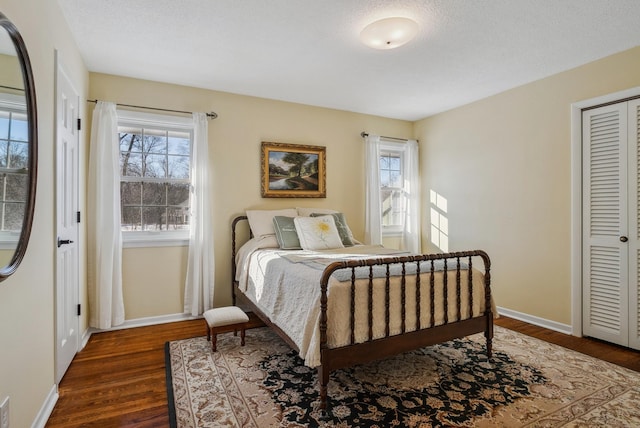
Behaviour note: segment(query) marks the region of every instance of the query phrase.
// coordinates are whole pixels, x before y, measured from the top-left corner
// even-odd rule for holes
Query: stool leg
[[[241,330],[241,346],[245,346],[245,330],[243,327]]]
[[[211,339],[211,330],[208,324],[209,323],[206,323],[207,329],[207,341],[210,341]]]
[[[217,348],[217,333],[213,333],[211,338],[212,348],[212,352],[216,352]]]

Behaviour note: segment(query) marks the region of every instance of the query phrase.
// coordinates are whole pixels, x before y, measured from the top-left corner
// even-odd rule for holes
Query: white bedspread
[[[320,307],[320,279],[325,266],[337,260],[409,255],[407,253],[376,246],[357,246],[325,251],[280,250],[274,236],[258,239],[252,239],[240,248],[236,257],[237,270],[236,275],[240,290],[265,314],[287,334],[297,346],[306,366],[315,367],[320,365],[320,334],[319,329]],[[329,281],[328,320],[327,336],[329,348],[350,344],[350,287],[348,282],[341,282],[333,277]],[[368,341],[368,318],[365,311],[368,307],[367,278],[356,279],[355,342]],[[384,278],[375,278],[373,290],[373,337],[378,338],[385,336]],[[416,330],[415,275],[407,275],[407,289],[405,305],[406,317],[406,331]],[[400,286],[391,287],[390,304],[390,335],[401,333],[401,295]],[[430,327],[430,306],[429,283],[430,272],[421,273],[421,301],[420,328]],[[484,281],[482,273],[473,269],[473,317],[484,313]],[[448,272],[448,320],[457,319],[456,292],[456,268],[450,264]],[[443,286],[435,286],[436,326],[444,323]],[[462,269],[460,273],[463,286],[461,294],[462,308],[467,307],[468,295],[466,289],[468,270]],[[435,282],[442,285],[443,271],[435,272]],[[399,277],[392,277],[391,283],[400,285]],[[470,318],[468,311],[462,310],[462,319]]]

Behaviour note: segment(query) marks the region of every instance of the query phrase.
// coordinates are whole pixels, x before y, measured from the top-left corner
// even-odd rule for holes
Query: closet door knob
[[[625,236],[622,236],[619,238],[621,242],[627,242],[628,240],[629,239]]]

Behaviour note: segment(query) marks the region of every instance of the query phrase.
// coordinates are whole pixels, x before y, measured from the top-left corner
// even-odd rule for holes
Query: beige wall
[[[413,126],[410,122],[212,91],[92,73],[90,77],[90,98],[129,104],[192,111],[216,111],[220,116],[209,123],[210,162],[213,186],[210,196],[214,202],[213,215],[215,243],[216,275],[215,305],[223,305],[231,303],[231,257],[230,226],[232,218],[248,209],[263,209],[302,206],[329,207],[343,211],[356,236],[362,240],[364,227],[364,144],[359,132],[363,131],[408,138],[412,136]],[[187,254],[186,247],[176,248],[124,249],[123,286],[126,299],[126,319],[181,313],[183,306],[183,281]],[[327,168],[327,199],[290,199],[262,198],[260,192],[260,145],[262,141],[305,144],[326,146]]]
[[[184,281],[186,270],[188,250],[188,246],[178,246],[176,247],[135,248],[127,248],[123,250],[123,291],[126,319],[130,320],[181,313],[183,309]]]
[[[13,88],[24,88],[20,66],[17,56],[14,55],[0,54],[0,81],[2,86]],[[15,93],[16,91],[2,87],[2,92]],[[6,31],[4,37],[7,37],[7,43],[8,41],[8,37]]]
[[[639,47],[420,121],[415,123],[415,134],[422,144],[421,163],[423,181],[423,220],[426,233],[429,220],[429,190],[433,189],[448,200],[449,247],[451,251],[475,248],[485,249],[492,258],[492,282],[497,305],[510,309],[565,324],[571,324],[571,277],[570,266],[571,244],[571,103],[640,86],[640,51]]]
[[[10,399],[10,427],[29,427],[39,415],[49,393],[55,391],[54,338],[55,218],[54,141],[54,50],[58,48],[82,98],[87,97],[88,75],[55,1],[45,0],[0,0],[0,11],[9,17],[21,32],[28,50],[34,72],[38,112],[39,158],[35,216],[31,238],[24,260],[14,275],[0,284],[0,402],[8,395]]]

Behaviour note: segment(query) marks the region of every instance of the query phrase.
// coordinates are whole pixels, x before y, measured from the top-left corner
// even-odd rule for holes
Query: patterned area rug
[[[194,427],[438,427],[446,426],[477,427],[548,427],[561,426],[584,427],[623,427],[640,426],[640,374],[500,327],[496,326],[493,359],[487,361],[484,338],[481,334],[418,350],[385,360],[331,373],[329,388],[330,403],[328,413],[318,410],[317,371],[304,366],[301,359],[277,336],[266,327],[247,331],[246,347],[240,347],[239,338],[230,334],[219,335],[218,350],[214,355],[206,336],[167,343],[167,385],[173,426],[181,428]]]

